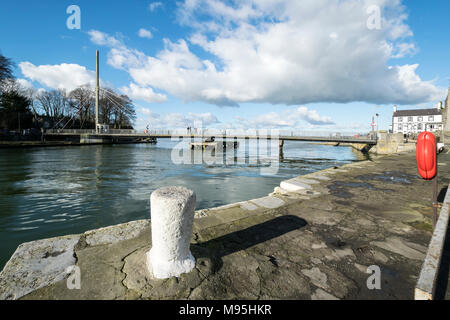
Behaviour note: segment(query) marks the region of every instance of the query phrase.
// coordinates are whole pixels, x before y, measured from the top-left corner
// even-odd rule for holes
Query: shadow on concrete
[[[435,297],[436,300],[441,300],[450,299],[450,289],[448,285],[449,284],[450,256],[450,224],[447,230],[446,238],[442,255],[441,262],[439,270],[437,277]]]
[[[439,203],[443,203],[448,189],[448,186],[447,186],[443,188],[442,188],[439,193],[438,195],[438,199],[437,199]]]
[[[278,237],[292,231],[297,230],[307,225],[305,220],[295,216],[289,215],[279,217],[257,225],[222,236],[199,244],[191,245],[191,250],[194,256],[211,259],[213,272],[217,271],[221,268],[223,263],[221,258],[230,254],[243,250],[245,250],[253,246]]]

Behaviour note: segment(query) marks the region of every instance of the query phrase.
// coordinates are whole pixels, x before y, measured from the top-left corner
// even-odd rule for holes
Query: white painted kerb
[[[425,260],[422,267],[418,281],[415,288],[415,300],[433,300],[435,296],[436,284],[444,248],[444,244],[446,239],[446,235],[450,218],[450,191],[447,191],[439,217],[430,242]]]
[[[192,231],[196,201],[196,196],[194,192],[183,187],[169,187],[159,189],[153,192],[151,196],[151,217],[152,239],[152,248],[147,254],[147,267],[151,275],[159,279],[164,279],[172,277],[177,277],[183,273],[188,273],[194,268],[196,262],[190,251],[190,242]]]

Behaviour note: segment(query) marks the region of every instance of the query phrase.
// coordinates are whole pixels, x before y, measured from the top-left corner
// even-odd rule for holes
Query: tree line
[[[12,60],[0,54],[0,130],[11,130],[37,128],[54,129],[95,129],[95,91],[86,84],[71,91],[63,89],[47,90],[30,88],[26,88],[19,83],[13,75],[14,64]],[[135,108],[132,101],[128,96],[119,94],[110,88],[101,88],[99,95],[99,123],[105,124],[115,129],[132,129],[136,116]]]

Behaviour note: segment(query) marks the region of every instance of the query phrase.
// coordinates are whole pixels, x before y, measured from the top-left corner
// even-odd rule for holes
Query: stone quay
[[[405,153],[377,157],[370,161],[358,162],[313,173],[284,181],[269,196],[215,208],[196,211],[190,236],[190,251],[195,259],[195,267],[175,276],[159,280],[147,269],[147,254],[152,247],[152,228],[150,220],[140,220],[78,234],[27,243],[20,245],[0,275],[0,299],[48,299],[53,300],[76,299],[193,299],[414,299],[414,291],[432,234],[432,183],[422,180],[417,174],[415,153]],[[450,154],[446,150],[439,158],[439,197],[443,199],[450,181]],[[368,282],[373,266],[380,268],[380,288],[370,288]],[[442,298],[450,298],[448,278],[438,284],[437,294]],[[79,272],[79,287],[74,289],[69,283],[74,278],[74,266]],[[447,247],[442,260],[448,262],[450,256]]]

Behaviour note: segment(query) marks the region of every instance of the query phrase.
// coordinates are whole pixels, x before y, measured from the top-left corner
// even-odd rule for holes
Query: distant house
[[[441,131],[443,128],[443,111],[441,108],[441,104],[439,104],[437,108],[424,109],[402,110],[397,110],[396,106],[394,106],[393,120],[392,125],[392,129],[393,133],[413,134],[417,134],[424,131],[434,132],[437,131]]]

